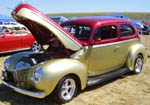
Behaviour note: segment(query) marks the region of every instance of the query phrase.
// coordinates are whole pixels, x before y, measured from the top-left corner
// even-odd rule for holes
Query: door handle
[[[121,46],[117,45],[114,50],[116,52],[120,47]]]
[[[116,49],[120,48],[119,44],[118,46],[117,44]]]

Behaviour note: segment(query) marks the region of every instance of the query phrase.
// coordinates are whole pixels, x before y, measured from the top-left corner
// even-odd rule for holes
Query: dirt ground
[[[85,90],[80,92],[79,95],[74,98],[71,102],[64,104],[65,105],[150,105],[150,59],[149,57],[145,65],[144,66],[142,73],[138,75],[125,75],[121,77],[111,81],[91,87],[86,88]],[[59,105],[51,98],[54,96],[49,96],[43,99],[38,99],[23,95],[15,92],[2,84],[0,84],[0,105]],[[141,40],[147,47],[147,52],[150,56],[150,36],[148,36],[144,35]],[[3,63],[6,58],[12,54],[7,54],[0,57],[0,69],[4,68],[3,67]]]

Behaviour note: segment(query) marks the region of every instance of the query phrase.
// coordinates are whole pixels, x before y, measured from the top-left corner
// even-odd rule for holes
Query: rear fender
[[[131,46],[128,56],[126,64],[126,67],[129,67],[132,72],[134,70],[134,66],[136,58],[138,54],[141,54],[143,58],[143,63],[145,63],[147,58],[146,55],[146,49],[144,45],[140,43],[139,44],[135,44]]]

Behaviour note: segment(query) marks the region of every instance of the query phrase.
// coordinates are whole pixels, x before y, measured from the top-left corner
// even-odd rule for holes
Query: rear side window
[[[94,37],[94,40],[98,39],[96,38],[101,38],[101,40],[110,39],[116,38],[117,36],[117,27],[112,25],[108,26],[104,26],[99,28],[95,31]]]
[[[123,37],[130,36],[134,35],[135,32],[133,28],[129,25],[120,25],[120,37]]]

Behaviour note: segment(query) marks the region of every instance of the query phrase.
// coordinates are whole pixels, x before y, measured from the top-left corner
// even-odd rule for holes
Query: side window
[[[90,36],[91,31],[91,27],[82,25],[73,25],[71,26],[63,26],[63,28],[69,32],[75,37],[79,40],[85,41],[89,41],[88,40]]]
[[[101,40],[110,39],[118,37],[117,36],[117,27],[112,25],[108,26],[104,26],[99,28],[95,31],[94,37],[94,40],[98,39],[96,38],[101,38]]]
[[[64,29],[68,31],[69,32],[70,32],[71,26],[65,26]]]
[[[134,35],[135,32],[133,28],[129,25],[120,25],[120,37],[123,37],[130,36]]]

